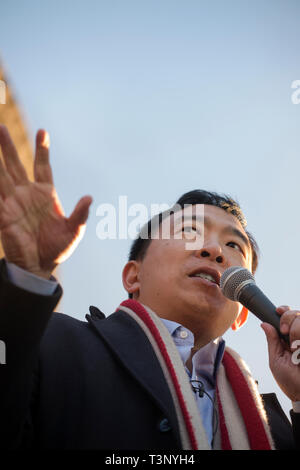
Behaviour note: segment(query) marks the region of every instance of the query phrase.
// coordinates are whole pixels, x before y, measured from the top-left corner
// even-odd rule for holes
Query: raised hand
[[[34,182],[29,181],[25,170],[20,160],[15,147],[5,126],[0,125],[0,143],[5,165],[0,161],[0,226],[1,238],[6,260],[41,277],[49,278],[53,269],[73,252],[82,237],[92,199],[89,195],[80,199],[70,217],[65,217],[63,209],[59,201],[53,182],[52,171],[49,162],[49,136],[45,130],[38,130],[36,137],[36,147],[34,165]]]

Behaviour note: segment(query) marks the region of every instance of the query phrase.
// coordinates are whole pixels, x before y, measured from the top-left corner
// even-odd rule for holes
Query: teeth
[[[199,273],[194,275],[197,277],[200,277],[204,279],[208,280],[215,283],[215,279],[209,274],[203,273]]]

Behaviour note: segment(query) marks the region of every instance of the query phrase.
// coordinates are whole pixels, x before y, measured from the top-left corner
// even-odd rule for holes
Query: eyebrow
[[[235,227],[229,225],[225,227],[224,227],[222,231],[224,233],[226,233],[234,235],[241,239],[246,246],[250,249],[251,249],[250,241],[249,241],[248,237],[243,234],[240,230]],[[209,217],[205,216],[204,217],[200,215],[195,215],[189,216],[183,217],[183,221],[194,220],[192,221],[204,222],[205,225],[210,226],[212,225],[211,220]]]

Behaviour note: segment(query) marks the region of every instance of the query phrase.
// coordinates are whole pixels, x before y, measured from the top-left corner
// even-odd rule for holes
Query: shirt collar
[[[204,378],[213,385],[215,382],[216,374],[223,357],[225,346],[225,342],[222,337],[219,337],[209,343],[201,348],[194,354],[192,359],[193,369],[193,376]],[[171,335],[184,363],[185,364],[194,345],[194,336],[192,332],[177,322],[161,318],[161,319]]]

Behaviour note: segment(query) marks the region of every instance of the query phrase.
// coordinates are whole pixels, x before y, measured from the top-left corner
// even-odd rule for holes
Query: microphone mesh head
[[[231,300],[235,301],[239,300],[236,298],[240,291],[240,287],[245,283],[255,283],[254,277],[250,271],[245,268],[238,266],[234,266],[225,270],[221,277],[220,282],[220,287],[224,296],[225,296]]]

